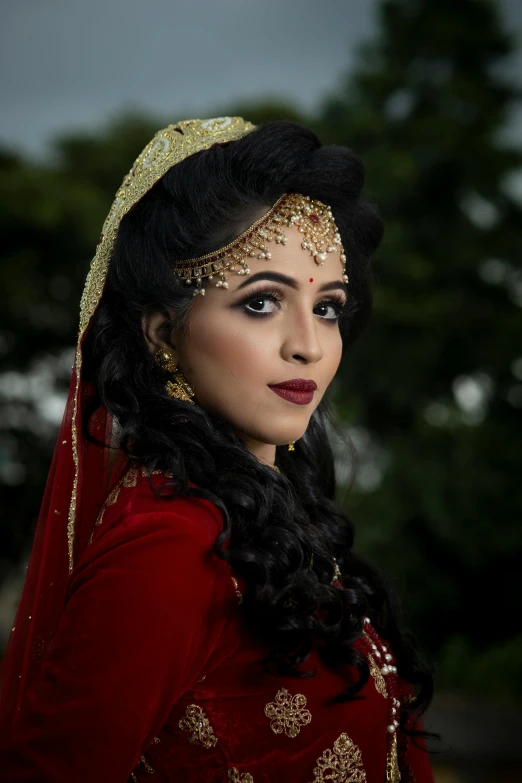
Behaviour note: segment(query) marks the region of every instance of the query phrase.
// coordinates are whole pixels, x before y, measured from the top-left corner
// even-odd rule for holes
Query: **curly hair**
[[[395,652],[399,676],[414,686],[416,698],[402,716],[402,729],[414,735],[421,733],[405,727],[407,718],[421,716],[432,698],[433,676],[403,618],[397,592],[378,569],[354,551],[354,525],[336,501],[334,460],[326,429],[335,423],[327,398],[323,398],[291,455],[282,445],[275,450],[280,474],[263,465],[250,453],[227,420],[196,405],[170,398],[165,391],[165,376],[147,348],[141,324],[143,313],[168,310],[174,314],[173,327],[184,329],[193,299],[192,289],[172,273],[173,261],[203,255],[232,241],[264,206],[267,210],[284,192],[302,193],[331,206],[346,251],[350,297],[339,318],[344,353],[366,326],[371,312],[370,260],[383,235],[382,222],[375,208],[361,198],[364,175],[362,164],[351,150],[342,146],[322,146],[312,130],[291,121],[274,121],[260,125],[246,137],[196,153],[169,170],[121,222],[103,296],[85,344],[84,369],[96,386],[98,399],[121,425],[120,445],[126,455],[151,469],[166,469],[174,476],[161,487],[162,497],[193,496],[211,500],[223,513],[224,529],[215,542],[214,552],[244,578],[248,587],[242,609],[245,623],[271,650],[263,662],[267,671],[299,677],[314,675],[298,668],[310,653],[314,639],[321,639],[320,654],[327,665],[348,664],[358,671],[358,680],[333,698],[338,702],[355,698],[369,679],[367,660],[352,646],[361,635],[365,613]],[[343,589],[331,586],[334,556],[343,573]],[[84,412],[84,426],[87,433],[93,406]]]

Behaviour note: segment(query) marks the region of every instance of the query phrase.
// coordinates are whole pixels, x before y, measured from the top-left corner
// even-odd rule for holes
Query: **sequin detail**
[[[346,733],[342,733],[338,739],[334,742],[333,751],[329,749],[325,750],[316,762],[317,766],[313,769],[314,775],[312,783],[324,783],[324,781],[334,781],[334,783],[362,783],[367,780],[365,771],[362,765],[362,756],[360,748],[356,745]]]
[[[265,715],[271,719],[270,727],[274,733],[278,734],[285,733],[288,737],[295,738],[300,733],[301,727],[310,723],[312,719],[311,713],[305,709],[307,701],[306,697],[302,694],[291,695],[287,689],[283,688],[276,694],[275,701],[267,704],[264,709]]]
[[[149,775],[155,774],[155,771],[147,761],[144,755],[140,756],[140,760],[139,764],[141,764]]]
[[[237,598],[238,598],[238,604],[241,605],[243,601],[243,596],[239,588],[237,579],[231,575],[231,579],[234,585],[235,590]]]
[[[118,482],[108,496],[99,512],[95,522],[94,528],[95,528],[101,525],[103,521],[104,512],[109,505],[113,505],[117,502],[120,492],[123,487],[130,488],[137,486],[138,474],[138,469],[136,465],[132,465],[122,478]],[[94,535],[94,529],[93,530],[88,542],[90,544]]]
[[[228,780],[232,783],[254,783],[254,780],[251,774],[247,773],[239,773],[238,769],[234,767],[229,769],[227,774]]]
[[[378,693],[382,695],[386,700],[388,696],[385,679],[381,672],[380,668],[377,664],[373,655],[369,654],[368,657],[368,661],[371,675],[375,682],[375,687]]]
[[[397,733],[394,733],[391,748],[387,755],[386,768],[386,783],[401,783],[401,775],[398,760],[397,737]]]
[[[184,731],[188,732],[188,741],[192,744],[199,744],[208,749],[214,747],[217,743],[217,739],[206,715],[200,706],[192,704],[187,707],[185,713],[185,717],[180,720],[178,725]]]
[[[154,770],[148,762],[144,755],[142,755],[136,767],[137,770],[141,765],[149,775],[155,774]],[[135,773],[133,772],[130,777],[130,780],[134,783],[139,783]],[[153,741],[155,744],[160,743],[160,739],[154,736]]]

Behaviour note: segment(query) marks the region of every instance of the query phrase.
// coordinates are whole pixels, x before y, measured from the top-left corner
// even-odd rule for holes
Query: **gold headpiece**
[[[214,276],[219,277],[215,287],[228,288],[225,270],[235,271],[239,275],[249,275],[248,258],[271,259],[271,254],[264,243],[274,241],[278,244],[287,244],[287,238],[281,226],[296,226],[303,235],[302,248],[309,251],[318,265],[323,265],[328,253],[339,251],[342,267],[342,278],[345,283],[350,282],[346,270],[346,258],[338,231],[330,207],[317,200],[299,194],[289,193],[280,197],[267,214],[257,221],[233,241],[221,249],[196,258],[179,261],[175,264],[175,274],[183,278],[186,284],[198,283],[192,295],[205,294],[205,289],[201,285],[203,277],[213,281]]]
[[[120,222],[125,215],[161,178],[172,167],[188,157],[215,144],[221,144],[239,139],[254,130],[255,126],[239,117],[221,117],[207,120],[193,119],[179,122],[157,132],[137,158],[116,194],[114,201],[103,226],[101,237],[87,277],[80,308],[80,336],[85,329],[100,300]]]

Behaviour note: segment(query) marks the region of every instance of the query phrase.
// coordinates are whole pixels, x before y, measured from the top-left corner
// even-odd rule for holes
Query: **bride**
[[[276,121],[256,127],[238,117],[182,121],[156,133],[125,178],[106,221],[82,296],[79,335],[68,400],[47,484],[22,598],[1,669],[0,770],[9,783],[121,783],[153,779],[158,782],[313,783],[317,781],[432,781],[421,716],[432,698],[432,673],[401,618],[398,597],[379,571],[355,552],[353,524],[335,501],[334,463],[327,435],[329,386],[370,316],[369,264],[383,232],[377,212],[360,197],[364,174],[358,158],[346,147],[321,145],[313,131],[294,122]]]

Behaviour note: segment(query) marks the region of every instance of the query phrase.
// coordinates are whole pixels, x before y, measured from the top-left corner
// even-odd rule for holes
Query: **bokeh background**
[[[82,286],[101,226],[122,177],[157,128],[179,119],[239,114],[256,123],[283,116],[314,127],[324,142],[349,145],[363,158],[367,173],[367,195],[379,205],[388,230],[374,264],[375,311],[370,330],[349,354],[332,389],[341,426],[357,447],[356,466],[338,445],[339,498],[357,524],[357,547],[389,573],[400,589],[410,621],[437,667],[437,696],[424,722],[443,736],[433,760],[438,783],[522,781],[522,628],[521,617],[522,427],[522,2],[515,0],[226,0],[148,0],[1,1],[0,8],[0,222],[2,233],[0,248],[0,650],[8,635],[23,581],[39,505],[68,386]]]

